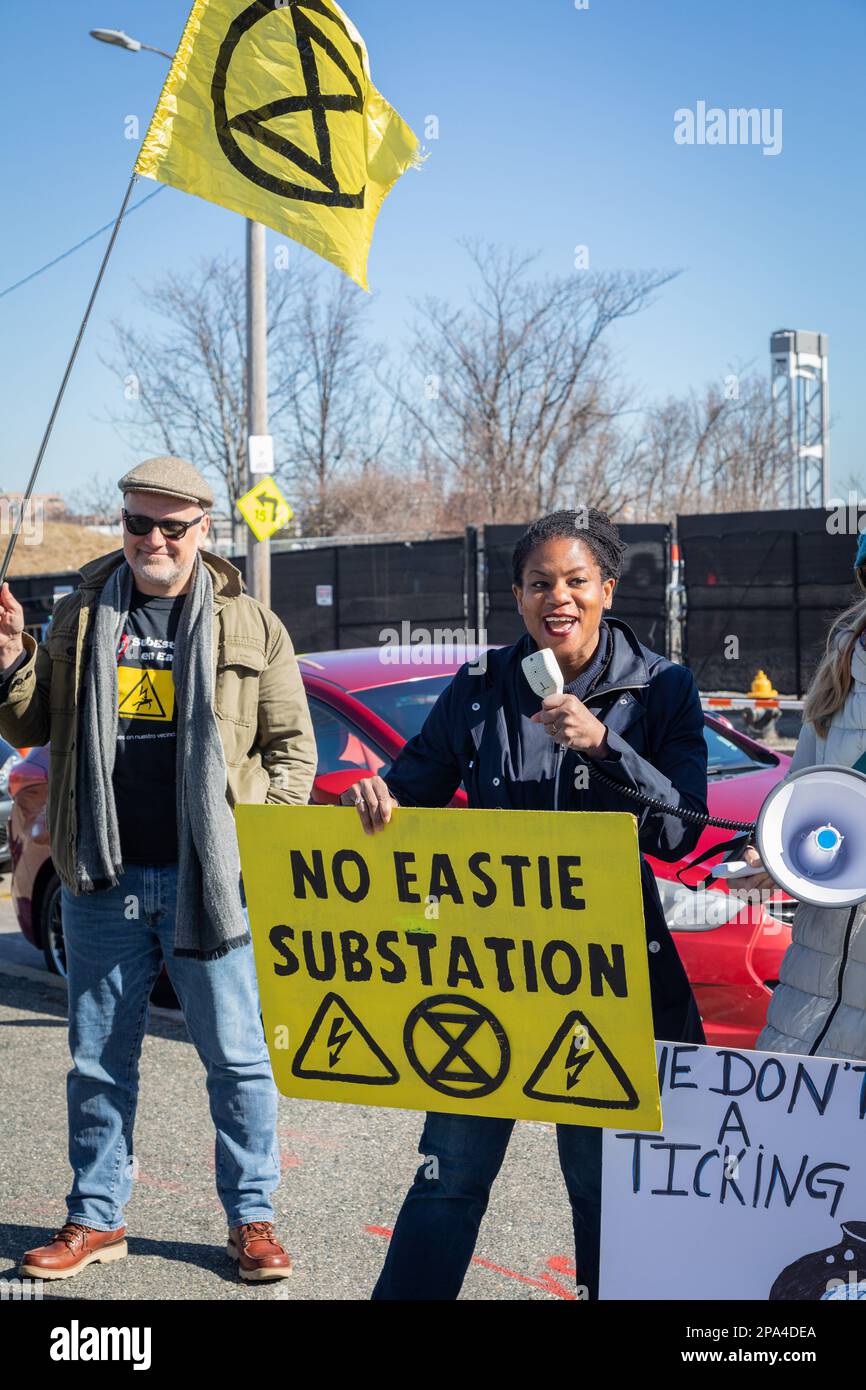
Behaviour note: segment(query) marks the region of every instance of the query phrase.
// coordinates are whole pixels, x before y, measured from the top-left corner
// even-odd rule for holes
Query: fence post
[[[341,589],[340,546],[335,544],[334,551],[333,576],[334,580],[333,605],[333,620],[334,650],[342,650],[341,615]]]
[[[478,641],[479,613],[478,570],[478,529],[474,526],[467,526],[465,530],[464,543],[464,622],[468,642],[470,632],[474,634],[473,641]]]
[[[792,530],[792,607],[793,629],[794,664],[796,687],[794,694],[796,698],[803,698],[803,675],[801,667],[802,656],[801,649],[800,579],[799,572],[799,532]]]

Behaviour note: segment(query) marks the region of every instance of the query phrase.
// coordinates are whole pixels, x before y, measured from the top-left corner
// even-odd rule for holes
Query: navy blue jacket
[[[448,804],[462,781],[471,807],[537,810],[628,811],[637,815],[641,851],[666,861],[675,861],[695,847],[702,830],[671,815],[643,806],[590,775],[586,789],[575,789],[575,773],[582,762],[572,750],[564,750],[530,717],[541,707],[521,668],[521,659],[538,647],[528,633],[514,645],[487,652],[483,670],[469,663],[461,667],[431,710],[420,733],[409,740],[383,778],[397,801],[404,806],[442,807]],[[607,727],[609,756],[590,763],[617,782],[675,806],[706,813],[707,751],[700,698],[692,673],[644,647],[626,623],[607,618],[611,641],[608,659],[583,701]],[[641,856],[642,882],[655,1035],[669,1041],[704,1042],[703,1032],[691,990],[665,919],[652,871]]]

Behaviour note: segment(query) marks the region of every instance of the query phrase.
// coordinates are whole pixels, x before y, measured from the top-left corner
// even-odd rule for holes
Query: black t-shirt
[[[113,782],[123,863],[176,863],[178,852],[176,814],[176,709],[172,669],[175,638],[186,596],[156,597],[134,591],[128,616],[118,650],[118,677],[119,699],[117,748]]]

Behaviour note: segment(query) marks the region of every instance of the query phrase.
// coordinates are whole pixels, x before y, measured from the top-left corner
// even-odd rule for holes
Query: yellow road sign
[[[237,507],[257,539],[261,541],[283,528],[294,514],[275,481],[269,476],[237,500]]]
[[[354,808],[240,805],[236,817],[266,1033],[277,1085],[283,1094],[312,1099],[645,1130],[661,1128],[636,825],[630,814],[397,809],[385,831],[365,837]]]

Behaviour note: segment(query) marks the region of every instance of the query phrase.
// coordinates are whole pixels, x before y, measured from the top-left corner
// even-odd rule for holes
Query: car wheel
[[[50,880],[42,897],[40,912],[40,938],[47,967],[54,974],[65,977],[67,973],[61,911],[61,882],[55,874]]]

